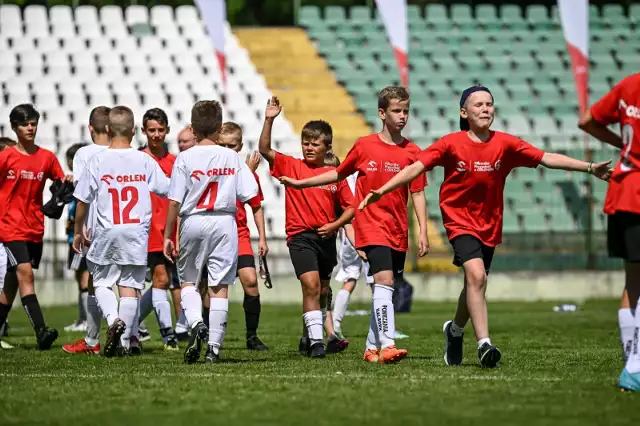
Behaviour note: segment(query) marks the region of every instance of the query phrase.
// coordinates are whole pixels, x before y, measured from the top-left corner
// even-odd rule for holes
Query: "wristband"
[[[587,171],[588,174],[592,174],[592,166],[593,162],[589,162],[588,166]]]

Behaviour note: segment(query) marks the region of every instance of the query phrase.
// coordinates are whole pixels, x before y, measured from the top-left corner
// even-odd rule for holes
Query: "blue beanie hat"
[[[470,87],[463,91],[460,100],[460,108],[463,108],[464,104],[470,95],[476,92],[483,91],[489,93],[493,97],[489,89],[480,85]],[[465,131],[470,129],[470,127],[467,119],[460,117],[460,129]]]

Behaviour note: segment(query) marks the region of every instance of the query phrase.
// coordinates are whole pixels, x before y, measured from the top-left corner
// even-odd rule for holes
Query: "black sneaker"
[[[269,350],[269,348],[259,339],[257,335],[254,335],[247,338],[246,345],[248,350],[263,351]]]
[[[463,335],[459,336],[453,336],[451,329],[453,321],[448,321],[443,325],[444,340],[445,338],[444,358],[445,364],[450,366],[455,365],[461,365],[463,358]]]
[[[38,332],[36,337],[37,339],[37,348],[40,350],[49,350],[54,342],[58,336],[58,332],[56,329],[45,327]]]
[[[484,343],[478,350],[478,355],[481,366],[485,368],[493,368],[497,367],[499,362],[501,358],[501,353],[497,347],[488,343]]]
[[[208,345],[205,357],[205,363],[217,363],[219,360],[219,354],[220,353],[216,354],[212,345]]]
[[[310,347],[310,341],[308,337],[304,336],[300,338],[299,345],[299,353],[304,356],[308,356]]]
[[[118,346],[115,352],[118,357],[127,357],[132,355],[131,350],[124,347],[120,345],[121,346]]]
[[[139,331],[140,341],[142,342],[151,340],[151,336],[149,331],[148,328],[139,326]]]
[[[175,335],[178,342],[184,342],[189,340],[189,333],[187,332],[179,332],[181,333],[176,333]]]
[[[109,328],[107,334],[107,339],[105,343],[103,354],[104,356],[109,358],[114,356],[118,347],[120,344],[120,338],[124,332],[126,327],[125,323],[118,317],[113,324]]]
[[[179,351],[178,342],[176,336],[172,336],[167,339],[167,341],[164,346],[164,350],[167,351]]]
[[[203,322],[200,322],[193,328],[184,355],[184,363],[191,364],[197,362],[200,356],[202,346],[202,342],[206,342],[208,340],[209,330]]]
[[[329,354],[334,354],[342,352],[346,350],[349,344],[349,341],[345,339],[340,339],[336,337],[332,339],[328,340],[327,345],[326,352]]]
[[[308,352],[308,356],[311,358],[324,358],[326,354],[325,351],[324,345],[322,342],[318,342],[311,345]]]

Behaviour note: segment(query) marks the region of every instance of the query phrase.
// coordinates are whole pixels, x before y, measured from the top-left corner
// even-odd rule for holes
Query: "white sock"
[[[464,332],[464,328],[459,327],[455,322],[456,321],[452,321],[451,324],[451,332],[454,337],[458,337],[462,336]]]
[[[478,341],[478,348],[480,348],[483,344],[488,343],[490,345],[491,345],[491,341],[489,337],[485,338],[483,338]]]
[[[95,290],[95,296],[97,300],[98,305],[109,327],[113,324],[118,316],[118,303],[115,295],[111,288],[103,287],[96,287]]]
[[[102,317],[102,313],[98,305],[97,297],[93,295],[89,295],[87,299],[87,327],[85,339],[86,344],[92,347],[99,343],[100,331]]]
[[[322,312],[319,310],[313,310],[315,311],[310,311],[303,314],[303,319],[308,332],[309,337],[311,341],[311,344],[323,341],[323,331]]]
[[[375,312],[373,306],[373,301],[371,307],[370,321],[370,325],[367,337],[366,345],[366,349],[378,350],[380,345],[378,335],[377,323],[376,321]]]
[[[621,342],[622,346],[623,358],[625,362],[628,358],[629,353],[632,347],[634,337],[635,323],[635,319],[632,310],[629,308],[620,308],[618,314]]]
[[[395,335],[395,314],[392,300],[393,288],[389,286],[374,284],[373,306],[374,308],[376,323],[381,349],[395,345],[394,337]]]
[[[181,305],[185,314],[189,327],[193,328],[198,322],[202,322],[202,300],[195,287],[189,285],[181,289]]]
[[[168,291],[162,289],[152,288],[152,299],[153,307],[155,310],[162,337],[165,344],[167,343],[169,337],[173,336],[173,327],[170,304],[168,300]]]
[[[333,311],[333,324],[335,329],[341,331],[341,323],[343,319],[347,309],[351,293],[344,289],[341,289],[336,296]]]
[[[177,320],[175,329],[176,333],[183,333],[188,331],[188,326],[186,318],[183,310],[181,309]]]
[[[153,297],[153,287],[144,292],[141,299],[140,304],[140,317],[139,321],[141,322],[145,320],[148,315],[154,310]]]
[[[129,349],[130,347],[130,339],[132,328],[139,302],[137,297],[120,297],[119,318],[125,323],[126,327],[124,332],[121,337],[121,343],[124,348]]]
[[[216,354],[222,346],[226,330],[229,304],[228,299],[218,298],[212,298],[210,302],[209,319],[209,339],[208,344],[217,349]]]
[[[88,292],[86,291],[81,291],[79,294],[79,320],[82,321],[86,321],[87,319],[87,312]]]
[[[634,328],[633,338],[630,352],[625,367],[628,372],[632,374],[640,373],[640,352],[638,346],[638,342],[640,326],[640,297],[639,302],[637,306],[636,306],[634,322],[635,327]]]

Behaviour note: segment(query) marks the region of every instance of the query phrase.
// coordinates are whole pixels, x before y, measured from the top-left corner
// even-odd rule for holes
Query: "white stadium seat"
[[[147,7],[139,5],[133,5],[126,8],[125,13],[125,22],[130,26],[136,24],[143,23],[147,23],[149,19],[148,15],[148,11]]]
[[[150,13],[150,22],[152,25],[156,25],[167,22],[174,22],[174,17],[173,10],[170,6],[164,5],[159,5],[151,8]]]

